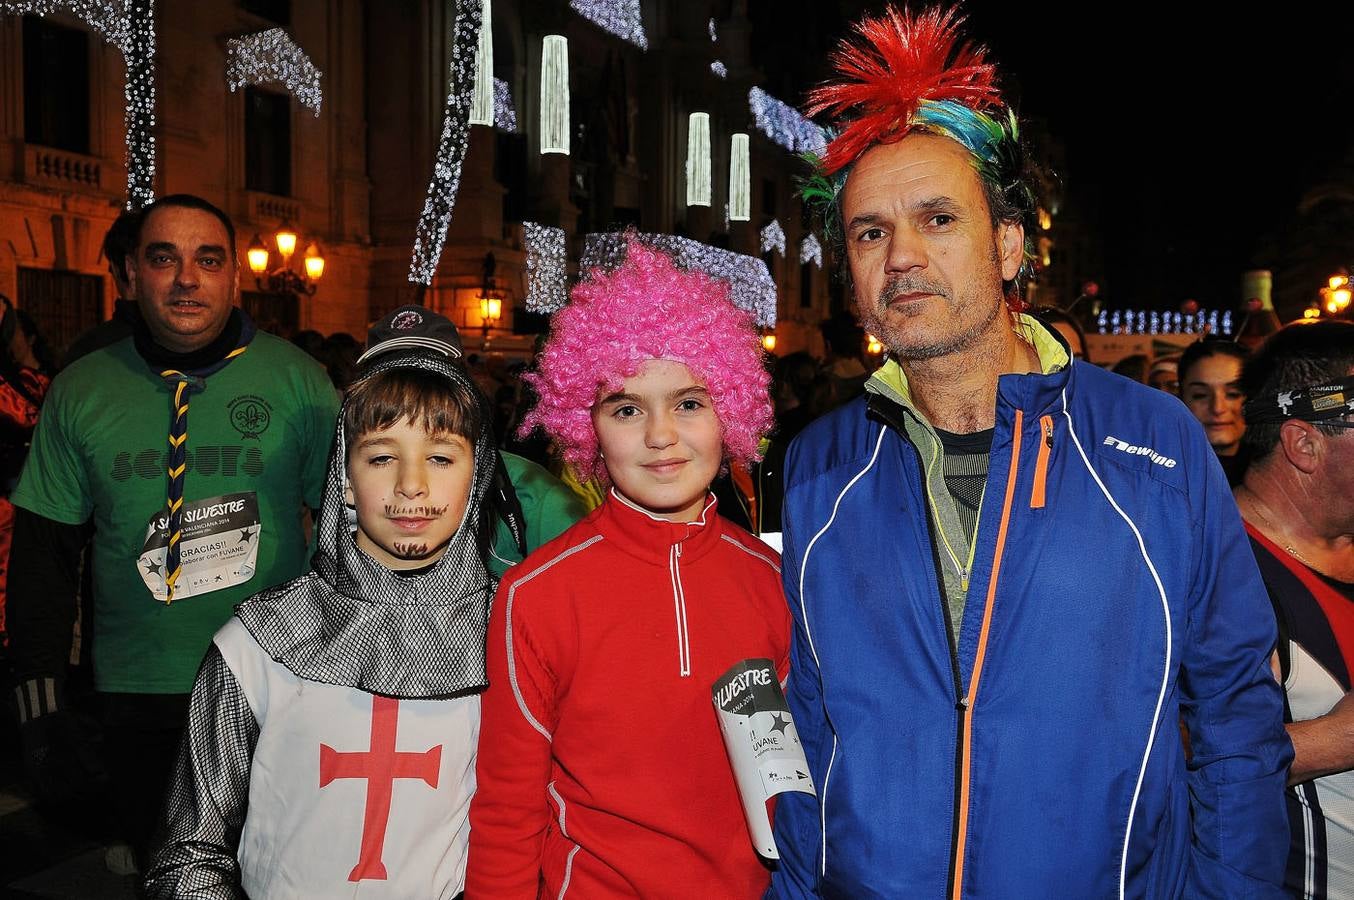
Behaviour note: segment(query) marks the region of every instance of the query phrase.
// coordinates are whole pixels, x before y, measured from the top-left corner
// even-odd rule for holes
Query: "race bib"
[[[255,492],[240,492],[184,504],[180,550],[182,571],[175,588],[175,600],[198,596],[243,584],[252,578],[256,570],[261,527],[257,498]],[[144,582],[157,601],[165,603],[167,596],[165,563],[168,543],[168,515],[162,510],[149,521],[145,544],[138,560],[138,567]]]

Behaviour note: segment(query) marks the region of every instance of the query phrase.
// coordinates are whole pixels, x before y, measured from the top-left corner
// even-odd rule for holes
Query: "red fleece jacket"
[[[718,677],[743,658],[773,659],[783,679],[787,671],[790,621],[775,551],[717,515],[712,497],[698,523],[670,523],[633,508],[613,493],[601,507],[507,573],[494,602],[487,648],[490,687],[483,696],[477,792],[473,801],[466,895],[470,900],[551,897],[758,898],[767,886],[769,874],[751,845],[712,704],[711,688]]]

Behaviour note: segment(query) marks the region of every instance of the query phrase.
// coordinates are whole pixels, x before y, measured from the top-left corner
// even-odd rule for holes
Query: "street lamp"
[[[275,269],[269,270],[270,251],[257,231],[246,253],[248,264],[259,290],[274,293],[284,293],[314,295],[319,281],[323,276],[326,262],[316,241],[307,243],[302,262],[303,275],[293,271],[290,264],[298,243],[299,235],[285,220],[273,237],[281,263]]]
[[[502,313],[503,293],[497,288],[495,279],[496,259],[491,250],[485,256],[482,263],[482,281],[479,298],[482,334],[482,349],[488,349],[490,331],[499,323]]]
[[[770,352],[774,352],[777,342],[777,335],[772,331],[767,331],[762,335],[761,340],[762,345],[765,351]]]

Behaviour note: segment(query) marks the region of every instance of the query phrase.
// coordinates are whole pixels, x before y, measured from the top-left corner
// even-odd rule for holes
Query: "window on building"
[[[241,6],[247,12],[268,20],[277,24],[285,26],[290,24],[291,0],[241,0]]]
[[[778,193],[776,181],[771,178],[764,178],[762,188],[762,212],[766,215],[772,217],[776,217],[777,197]]]
[[[811,261],[801,264],[800,279],[800,308],[811,308],[814,304],[813,291],[814,265]]]
[[[287,95],[250,87],[245,89],[245,183],[247,189],[288,197],[291,191],[291,98]]]
[[[75,337],[102,321],[105,280],[102,276],[41,269],[19,268],[17,282],[17,306],[32,318],[40,335],[46,340],[56,358],[61,358]]]
[[[36,16],[24,16],[23,23],[24,140],[28,143],[84,154],[89,152],[90,111],[89,104],[89,35],[83,31],[54,24]]]
[[[240,295],[240,306],[254,321],[260,330],[289,339],[299,329],[299,304],[297,295],[289,293],[275,293],[260,291],[242,291]]]

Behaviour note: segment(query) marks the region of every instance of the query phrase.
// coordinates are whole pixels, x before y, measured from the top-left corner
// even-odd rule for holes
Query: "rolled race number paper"
[[[772,662],[768,659],[747,659],[736,664],[717,680],[713,688],[713,701],[722,736],[734,773],[751,839],[758,853],[769,859],[779,859],[766,802],[773,796],[788,791],[815,793],[803,750]]]

